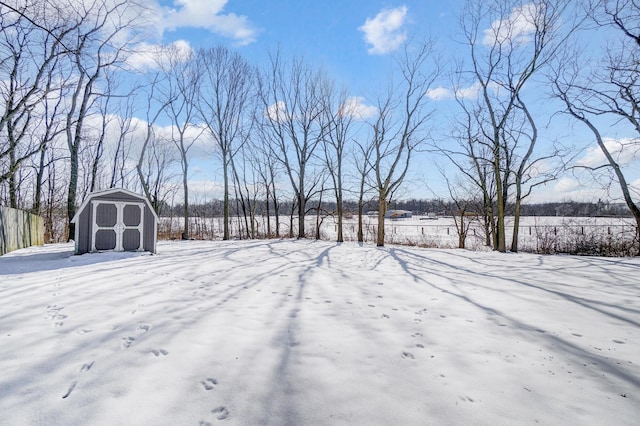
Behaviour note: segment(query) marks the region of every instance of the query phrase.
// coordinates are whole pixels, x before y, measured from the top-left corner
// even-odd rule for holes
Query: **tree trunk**
[[[378,222],[377,239],[376,243],[378,247],[383,247],[385,242],[385,217],[387,206],[386,200],[382,193],[380,194],[378,202]]]
[[[357,236],[357,240],[360,244],[364,242],[363,221],[363,217],[364,203],[362,197],[361,197],[358,202],[358,223]]]
[[[495,240],[496,244],[494,250],[501,252],[506,252],[505,227],[505,203],[503,189],[503,183],[500,168],[501,159],[500,152],[500,148],[498,142],[500,136],[497,133],[494,137],[496,138],[494,142],[496,146],[494,150],[494,162],[493,164],[496,188],[497,204],[497,220],[495,232]]]
[[[228,167],[228,162],[226,156],[227,155],[223,155],[223,170],[224,190],[223,213],[223,240],[229,240],[230,237],[229,232],[229,190]]]
[[[517,176],[516,181],[516,195],[514,215],[513,236],[512,234],[511,251],[517,254],[518,250],[519,228],[521,209],[521,200],[522,196],[521,183],[519,178]]]
[[[340,243],[344,242],[343,231],[343,209],[342,200],[340,199],[338,203],[337,210],[338,219],[337,226],[337,237],[336,241]]]
[[[305,238],[305,224],[306,204],[304,182],[304,169],[301,169],[299,182],[298,203],[298,234],[297,238],[300,239]]]
[[[76,209],[76,195],[78,175],[78,158],[77,149],[71,149],[70,158],[70,171],[69,184],[67,196],[67,207],[68,227],[67,242],[75,238],[75,224],[70,222],[75,215]]]
[[[183,232],[181,237],[183,240],[187,240],[190,238],[189,231],[189,219],[188,186],[188,166],[186,156],[183,150],[182,156],[183,166],[183,182],[184,204],[183,215],[184,223]]]

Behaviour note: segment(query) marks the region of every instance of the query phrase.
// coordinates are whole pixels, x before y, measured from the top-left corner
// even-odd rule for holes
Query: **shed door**
[[[121,202],[92,200],[93,218],[91,237],[91,247],[92,251],[102,251],[106,250],[123,251],[143,251],[144,203]]]

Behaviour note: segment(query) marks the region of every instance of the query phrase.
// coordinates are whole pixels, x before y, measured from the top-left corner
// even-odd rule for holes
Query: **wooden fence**
[[[44,234],[43,219],[39,216],[30,213],[25,211],[0,206],[0,255],[19,249],[35,245],[44,245]]]

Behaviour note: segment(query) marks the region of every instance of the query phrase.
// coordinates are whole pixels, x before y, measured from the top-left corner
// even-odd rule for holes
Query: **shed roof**
[[[119,188],[114,188],[106,190],[97,192],[93,192],[88,195],[81,205],[77,210],[76,213],[70,223],[76,223],[77,219],[78,219],[80,214],[93,199],[112,194],[119,193],[123,193],[137,198],[145,204],[153,215],[157,223],[158,217],[156,213],[148,199],[144,196],[125,189]]]

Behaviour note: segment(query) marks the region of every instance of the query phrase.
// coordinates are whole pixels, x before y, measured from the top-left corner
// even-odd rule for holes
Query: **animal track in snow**
[[[150,325],[142,324],[137,327],[137,331],[144,332],[145,332],[149,331],[151,327]]]
[[[95,361],[91,361],[91,362],[83,364],[83,365],[80,370],[81,371],[89,371],[92,367]]]
[[[413,359],[415,358],[413,354],[409,352],[402,352],[402,357],[406,359]]]
[[[60,307],[56,305],[48,305],[46,308],[44,318],[48,320],[59,321],[67,318],[67,315],[61,314],[60,311],[65,308],[64,307]],[[62,325],[62,323],[59,324]]]
[[[83,329],[85,328],[81,329],[77,331],[76,330],[76,334],[80,335],[92,332],[94,330],[90,329]]]
[[[219,420],[224,420],[228,418],[229,416],[229,412],[227,408],[223,406],[220,406],[215,408],[211,411],[215,416],[217,413],[216,419]]]
[[[123,338],[121,338],[122,342],[121,343],[121,348],[124,349],[128,349],[135,340],[135,338],[130,336],[129,337]]]
[[[165,356],[168,355],[169,352],[163,349],[153,349],[150,351],[154,356],[158,357],[161,355]]]
[[[203,385],[204,389],[208,391],[214,389],[214,388],[218,383],[216,379],[210,377],[200,382]]]
[[[62,397],[62,399],[66,399],[72,392],[77,384],[77,381],[74,381],[70,386],[67,391]]]

